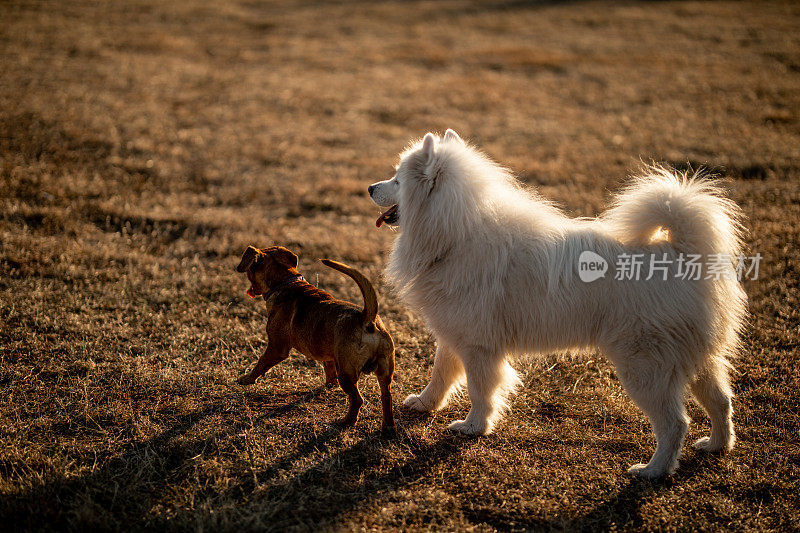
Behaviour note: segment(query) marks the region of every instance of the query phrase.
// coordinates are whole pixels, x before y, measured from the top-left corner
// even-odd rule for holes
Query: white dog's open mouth
[[[380,215],[380,216],[376,221],[376,227],[381,227],[383,223],[390,225],[396,225],[399,218],[398,209],[398,205],[394,204],[390,208]]]

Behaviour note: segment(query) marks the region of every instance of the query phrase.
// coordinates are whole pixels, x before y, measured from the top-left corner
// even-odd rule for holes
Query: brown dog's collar
[[[280,289],[296,281],[301,280],[305,280],[301,274],[296,275],[292,276],[285,279],[280,282],[266,293],[265,293],[263,297],[266,302],[269,298],[273,295]]]

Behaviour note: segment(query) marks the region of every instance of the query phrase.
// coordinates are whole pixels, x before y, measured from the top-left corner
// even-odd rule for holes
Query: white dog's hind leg
[[[628,469],[629,473],[649,478],[657,478],[674,471],[677,466],[681,448],[689,424],[689,420],[683,398],[685,387],[673,372],[649,365],[636,364],[632,365],[623,364],[618,366],[618,373],[621,381],[629,395],[650,420],[657,442],[656,451],[647,464],[635,464]]]
[[[453,422],[449,427],[451,430],[470,435],[482,435],[490,433],[507,406],[506,399],[520,383],[515,371],[502,355],[493,355],[480,350],[471,350],[464,360],[467,378],[467,386],[471,402],[471,407],[466,419]]]
[[[696,448],[711,452],[730,450],[735,442],[735,436],[732,422],[731,391],[729,380],[728,371],[724,363],[719,360],[712,360],[698,375],[690,385],[690,390],[695,398],[708,414],[711,421],[712,429],[710,437],[704,437],[693,443]]]
[[[419,411],[430,411],[439,409],[445,406],[450,396],[457,388],[463,384],[464,376],[464,367],[458,356],[448,347],[440,343],[437,348],[430,382],[419,395],[410,395],[403,401],[406,407]]]

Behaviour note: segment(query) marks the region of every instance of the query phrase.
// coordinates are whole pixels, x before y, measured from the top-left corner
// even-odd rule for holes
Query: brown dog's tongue
[[[381,227],[384,222],[396,212],[398,208],[398,204],[395,204],[382,214],[376,221],[376,227]]]
[[[257,296],[254,292],[252,287],[249,287],[247,291],[247,295],[252,298],[254,298]]]

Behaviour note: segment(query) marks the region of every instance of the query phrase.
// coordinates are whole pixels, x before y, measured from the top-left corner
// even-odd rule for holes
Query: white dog
[[[654,478],[674,471],[689,421],[683,400],[687,388],[707,412],[712,424],[711,436],[699,440],[694,446],[707,451],[728,450],[734,443],[728,361],[737,350],[746,307],[746,296],[735,276],[732,263],[741,251],[740,209],[711,181],[655,167],[616,197],[613,207],[597,219],[572,219],[535,193],[525,189],[505,170],[449,130],[442,139],[431,133],[402,153],[395,177],[369,186],[370,197],[380,206],[390,207],[376,222],[398,225],[402,230],[394,244],[386,274],[403,299],[420,312],[438,341],[431,380],[422,392],[404,399],[407,407],[421,411],[439,410],[465,379],[472,406],[465,420],[453,422],[449,428],[467,434],[489,434],[505,408],[507,396],[520,382],[506,358],[512,354],[598,349],[613,363],[625,390],[650,419],[658,444],[651,461],[630,467],[630,472]],[[689,266],[715,259],[717,265],[711,275],[686,275]],[[603,262],[609,273],[583,282],[581,268],[603,269]],[[641,276],[635,277],[622,266],[638,262]],[[653,260],[658,268],[648,270]]]

